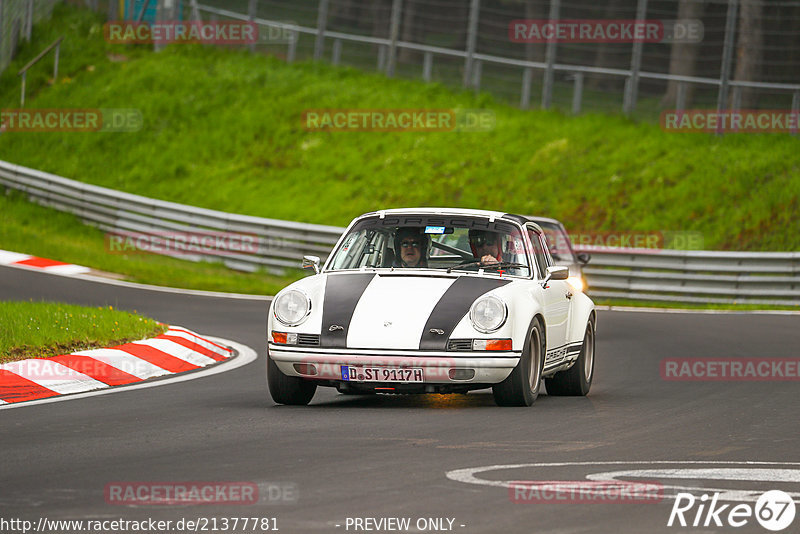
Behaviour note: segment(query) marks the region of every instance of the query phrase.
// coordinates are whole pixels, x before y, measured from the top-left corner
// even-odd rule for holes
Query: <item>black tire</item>
[[[297,377],[289,376],[280,371],[275,363],[269,356],[269,352],[267,352],[267,380],[271,396],[274,401],[279,404],[292,405],[307,405],[314,396],[317,386],[315,382]]]
[[[494,385],[492,389],[495,401],[498,406],[531,406],[538,396],[541,386],[541,379],[544,362],[545,346],[544,330],[540,321],[536,319],[532,324],[527,336],[520,361],[509,376],[502,382]]]
[[[545,384],[548,395],[559,396],[586,396],[590,389],[593,377],[594,356],[595,348],[595,334],[593,322],[588,321],[582,349],[578,358],[571,368],[557,373],[552,378],[545,378]]]

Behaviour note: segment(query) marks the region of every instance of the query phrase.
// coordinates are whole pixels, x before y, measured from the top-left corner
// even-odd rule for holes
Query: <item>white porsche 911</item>
[[[359,216],[349,225],[321,270],[318,257],[305,256],[304,266],[315,268],[316,274],[287,286],[272,301],[268,317],[267,379],[272,399],[279,404],[309,404],[318,386],[332,386],[344,393],[461,393],[491,387],[496,403],[502,406],[529,406],[537,398],[543,378],[549,395],[587,395],[593,378],[596,315],[593,302],[577,288],[567,284],[568,268],[554,265],[541,228],[527,217],[500,212],[459,209],[419,208],[378,211]]]

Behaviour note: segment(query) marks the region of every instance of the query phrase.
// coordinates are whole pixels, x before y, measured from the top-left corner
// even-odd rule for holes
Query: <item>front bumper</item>
[[[327,349],[289,346],[268,343],[269,356],[275,363],[280,371],[289,376],[331,381],[344,383],[341,367],[346,365],[370,367],[407,368],[423,368],[423,384],[495,384],[503,381],[519,363],[521,353],[517,351],[507,351],[494,353],[484,352],[437,352],[398,350],[336,349]],[[451,370],[474,370],[474,375],[466,379],[453,379]],[[317,374],[306,374],[299,372],[296,363],[302,369],[309,370],[301,364],[312,364]],[[375,384],[355,380],[346,382],[353,384]]]

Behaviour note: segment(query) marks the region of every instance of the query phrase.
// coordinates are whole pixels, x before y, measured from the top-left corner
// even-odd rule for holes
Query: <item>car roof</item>
[[[524,216],[517,215],[499,211],[462,208],[426,207],[421,207],[417,208],[398,208],[375,211],[363,214],[359,218],[370,216],[381,215],[414,214],[445,215],[457,215],[486,217],[496,219],[503,218],[515,220],[517,222],[524,223],[528,218]]]
[[[532,222],[538,223],[542,222],[554,224],[561,226],[564,225],[558,220],[553,218],[537,216],[533,216],[529,215],[524,217]]]

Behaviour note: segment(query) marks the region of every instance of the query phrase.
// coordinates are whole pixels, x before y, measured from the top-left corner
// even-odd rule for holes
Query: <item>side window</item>
[[[528,234],[534,250],[534,258],[539,274],[539,278],[543,278],[545,274],[547,266],[547,260],[544,252],[540,235],[536,232],[528,228]]]
[[[547,266],[551,266],[555,265],[555,263],[550,252],[545,235],[541,235],[540,238],[542,243],[543,249],[543,255],[546,261]]]

